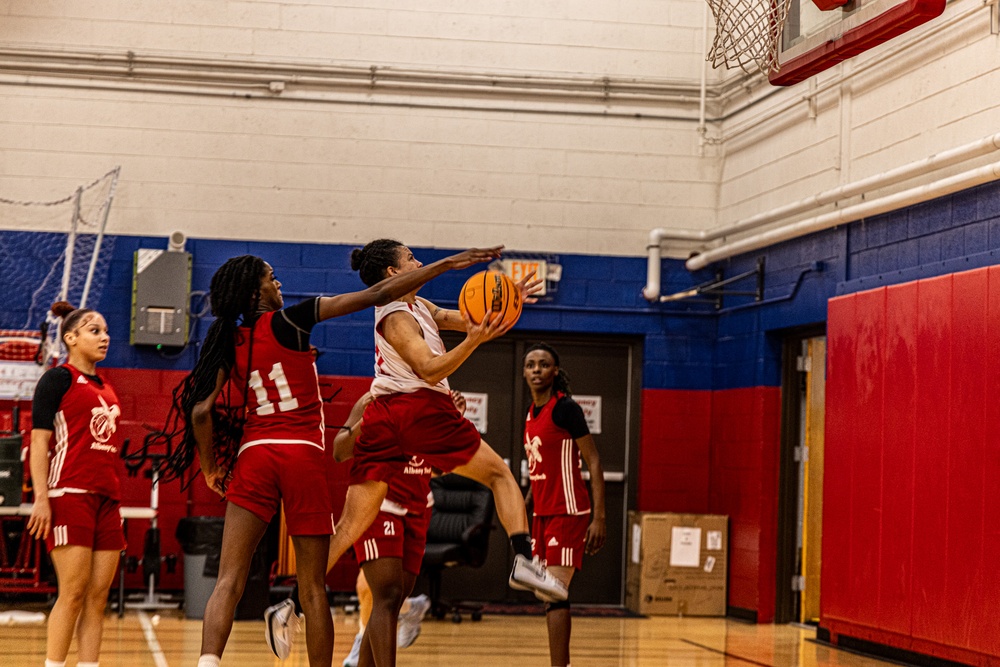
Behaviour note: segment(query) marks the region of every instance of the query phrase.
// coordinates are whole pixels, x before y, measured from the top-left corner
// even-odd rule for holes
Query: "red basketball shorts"
[[[46,540],[46,544],[49,551],[59,547],[69,545],[86,547],[94,551],[120,551],[126,547],[122,518],[119,511],[120,503],[116,500],[95,493],[67,493],[58,497],[50,498],[50,502],[52,527]]]
[[[420,570],[426,542],[426,537],[430,513],[429,507],[423,514],[409,514],[402,516],[380,510],[375,519],[359,540],[353,546],[359,564],[382,558],[401,558],[403,570],[418,576]]]
[[[545,562],[547,567],[558,566],[581,569],[586,539],[586,533],[591,521],[590,514],[574,515],[534,516],[532,527],[532,546],[533,554]]]
[[[398,393],[376,398],[364,411],[361,434],[355,445],[355,459],[351,476],[352,485],[368,480],[389,481],[397,468],[399,461],[407,461],[413,456],[421,457],[426,464],[447,472],[468,463],[479,449],[481,438],[475,426],[458,412],[449,395],[429,389],[422,389],[412,393]]]
[[[238,457],[227,492],[227,500],[252,513],[264,522],[270,522],[283,500],[288,534],[298,536],[334,534],[332,505],[327,476],[327,467],[332,465],[332,458],[317,447],[303,444],[259,444],[245,449]]]

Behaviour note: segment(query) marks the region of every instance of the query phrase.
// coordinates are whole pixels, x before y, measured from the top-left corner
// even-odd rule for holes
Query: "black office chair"
[[[463,610],[469,612],[474,621],[482,620],[482,605],[442,601],[440,597],[442,572],[447,568],[458,566],[480,567],[485,562],[494,513],[494,501],[492,493],[488,488],[470,479],[454,474],[448,474],[431,480],[434,504],[428,529],[426,547],[422,562],[422,571],[428,578],[431,603],[431,614],[440,621],[449,612],[454,623],[461,623]]]

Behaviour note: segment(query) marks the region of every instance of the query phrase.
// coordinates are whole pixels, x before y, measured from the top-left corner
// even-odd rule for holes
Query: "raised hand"
[[[459,269],[468,267],[472,265],[500,258],[504,246],[500,245],[488,248],[472,248],[446,258],[452,269]]]
[[[501,317],[491,312],[487,312],[482,321],[477,325],[467,313],[463,316],[466,322],[467,338],[477,346],[499,337],[511,329],[517,322],[512,322],[504,323]]]
[[[516,283],[523,303],[535,303],[539,300],[532,295],[541,290],[543,281],[540,279],[535,278],[536,272],[532,271]]]

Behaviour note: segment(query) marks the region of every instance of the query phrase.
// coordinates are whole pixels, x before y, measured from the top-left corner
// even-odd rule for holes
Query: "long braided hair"
[[[351,256],[351,267],[353,271],[358,271],[361,279],[367,286],[372,286],[386,278],[386,269],[397,266],[399,255],[399,249],[405,246],[401,242],[391,239],[378,239],[368,243],[362,248],[353,250]]]
[[[569,375],[562,369],[557,351],[551,346],[543,342],[539,342],[529,346],[524,355],[525,360],[529,352],[540,350],[549,354],[558,370],[554,378],[552,387],[553,395],[557,392],[561,392],[568,396],[572,396]]]
[[[211,313],[217,318],[209,328],[195,367],[173,391],[171,407],[164,430],[147,438],[147,446],[161,439],[172,451],[166,462],[165,479],[179,478],[185,486],[197,477],[196,473],[185,479],[198,450],[192,426],[192,411],[196,404],[210,396],[216,385],[219,369],[229,374],[235,363],[236,341],[240,325],[253,325],[259,305],[261,281],[266,269],[265,261],[251,254],[228,259],[213,275],[210,286]],[[241,388],[242,404],[234,406],[231,393],[233,388],[230,382],[229,391],[224,392],[224,404],[214,406],[213,421],[213,452],[220,466],[230,471],[235,461],[246,419],[245,415],[247,388]]]

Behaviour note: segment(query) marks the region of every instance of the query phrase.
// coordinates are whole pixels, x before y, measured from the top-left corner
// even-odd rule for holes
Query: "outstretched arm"
[[[192,430],[197,446],[200,464],[207,486],[221,496],[225,496],[225,483],[229,472],[221,468],[216,461],[212,446],[213,442],[213,420],[212,413],[217,398],[227,379],[227,374],[220,368],[217,377],[216,386],[208,397],[194,405],[191,415]]]
[[[375,285],[363,290],[320,299],[319,312],[319,319],[324,320],[356,312],[372,306],[383,305],[399,298],[415,290],[430,280],[446,271],[465,268],[475,264],[492,260],[500,256],[503,246],[481,249],[473,248],[412,271],[408,271],[383,280]]]

